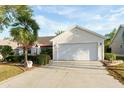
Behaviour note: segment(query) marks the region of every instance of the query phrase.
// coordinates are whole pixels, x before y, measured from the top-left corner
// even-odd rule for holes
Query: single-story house
[[[61,61],[82,60],[104,60],[104,36],[101,35],[88,29],[87,29],[76,25],[71,27],[61,34],[57,36],[52,39],[51,40],[53,48],[53,60],[55,61],[59,61],[57,62]]]
[[[44,37],[38,37],[37,44],[32,45],[34,46],[29,46],[28,51],[28,55],[37,55],[41,53],[41,52],[47,48],[51,48],[52,50],[52,42],[49,41],[53,38],[55,37],[53,36],[46,36]],[[17,55],[22,55],[24,53],[23,48],[23,46],[19,45],[18,46],[15,50]]]
[[[115,54],[120,56],[124,56],[124,41],[122,37],[122,34],[124,37],[124,25],[120,25],[116,33],[113,38],[110,46],[113,54],[114,52]]]
[[[41,48],[41,49],[48,48],[52,48],[52,42],[49,41],[55,37],[56,36],[46,36],[44,37],[38,37],[38,41],[37,41]]]

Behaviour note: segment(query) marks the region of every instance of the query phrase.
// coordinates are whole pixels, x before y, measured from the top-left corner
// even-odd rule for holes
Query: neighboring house
[[[18,47],[17,42],[10,40],[0,40],[0,45],[8,45],[12,47],[12,49],[14,49]]]
[[[39,37],[38,40],[38,44],[40,45],[41,49],[50,48],[52,48],[52,42],[49,41],[55,37],[56,36],[46,36],[44,37]]]
[[[37,46],[29,46],[28,49],[28,55],[36,55],[40,54],[41,50],[39,45],[35,45]],[[15,49],[15,53],[18,55],[23,55],[24,53],[24,51],[23,46],[19,46]]]
[[[101,35],[82,27],[75,25],[77,26],[74,26],[68,29],[68,30],[61,34],[57,36],[51,40],[53,45],[53,60],[57,61],[61,61],[66,60],[64,61],[79,60],[104,60],[104,37]]]
[[[29,46],[28,51],[28,55],[38,55],[39,54],[44,50],[48,48],[52,49],[52,42],[51,44],[50,40],[55,37],[53,36],[48,36],[46,37],[38,37],[37,44],[32,46]],[[25,52],[23,52],[23,47],[19,45],[18,46],[16,49],[16,53],[17,55],[21,55]]]
[[[120,25],[116,33],[113,38],[110,46],[112,51],[112,53],[114,53],[120,56],[124,56],[124,42],[122,36],[123,34],[124,36],[123,32],[124,34],[124,25]]]

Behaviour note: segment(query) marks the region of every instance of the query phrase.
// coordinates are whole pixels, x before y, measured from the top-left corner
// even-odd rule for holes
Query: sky
[[[69,5],[64,6],[56,5],[57,6],[53,5],[45,6],[47,5],[43,5],[39,6],[31,6],[31,7],[33,10],[33,18],[36,20],[40,27],[39,34],[39,36],[51,36],[55,35],[55,32],[59,31],[57,30],[62,30],[66,31],[66,29],[70,26],[74,25],[78,25],[86,28],[93,31],[98,33],[102,35],[104,35],[110,32],[115,28],[118,28],[120,24],[124,24],[124,6],[116,5],[100,6],[96,5],[81,5],[83,6],[78,5],[68,6]],[[0,33],[0,38],[9,37],[9,30],[7,30]]]

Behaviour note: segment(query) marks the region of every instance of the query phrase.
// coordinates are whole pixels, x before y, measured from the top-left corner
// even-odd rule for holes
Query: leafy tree
[[[105,35],[105,39],[106,37],[105,42],[105,52],[111,52],[111,48],[110,47],[111,41],[113,38],[116,32],[116,28],[114,28],[113,31],[108,34]]]
[[[105,35],[106,39],[107,39],[111,40],[115,34],[116,30],[116,28],[114,28],[113,31],[108,34]]]
[[[62,30],[57,30],[59,31],[55,32],[56,36],[59,35],[65,31]]]
[[[37,39],[39,26],[38,25],[34,19],[32,19],[32,16],[28,15],[20,15],[22,14],[18,15],[17,19],[19,20],[12,25],[13,27],[10,32],[11,32],[11,36],[13,36],[16,41],[24,47],[25,59],[25,61],[26,67],[28,63],[27,58],[27,53],[29,45],[33,45],[34,43]]]

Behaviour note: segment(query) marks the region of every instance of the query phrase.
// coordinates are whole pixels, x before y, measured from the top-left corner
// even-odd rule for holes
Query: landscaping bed
[[[11,77],[19,74],[23,72],[24,72],[24,71],[23,67],[21,67],[9,65],[0,64],[0,81],[4,80]]]
[[[110,75],[111,75],[116,79],[118,79],[123,85],[124,83],[124,63],[114,66],[107,66],[107,69]]]

